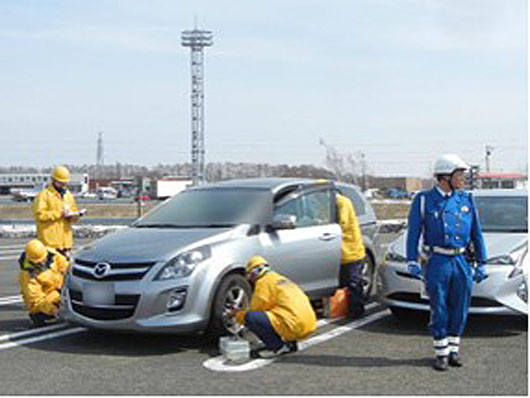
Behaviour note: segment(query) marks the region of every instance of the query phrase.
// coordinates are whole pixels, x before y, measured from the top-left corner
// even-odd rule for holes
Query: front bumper
[[[163,282],[143,281],[98,282],[90,281],[73,276],[69,276],[61,298],[62,316],[67,321],[91,328],[121,331],[151,332],[158,333],[189,333],[203,330],[207,327],[209,314],[207,301],[202,297],[196,297],[198,289],[194,289],[193,281],[189,279]],[[167,305],[170,295],[176,291],[186,291],[186,298],[181,309],[168,311]]]
[[[422,290],[423,281],[414,278],[409,274],[405,263],[387,261],[379,269],[377,277],[377,292],[378,300],[390,306],[414,310],[430,311],[428,299],[420,294]],[[469,313],[474,314],[509,315],[520,315],[525,312],[514,310],[514,305],[508,306],[503,303],[522,301],[518,296],[515,288],[506,289],[506,285],[516,286],[518,282],[507,278],[514,267],[501,265],[487,266],[488,278],[478,284],[474,284]],[[526,308],[526,303],[520,307]]]

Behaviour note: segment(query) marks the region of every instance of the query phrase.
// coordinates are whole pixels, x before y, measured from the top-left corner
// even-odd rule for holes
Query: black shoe
[[[292,342],[288,342],[287,345],[288,345],[291,353],[293,352],[297,352],[298,350],[298,346],[296,341]]]
[[[34,314],[29,314],[30,319],[35,327],[41,327],[46,325],[55,320],[57,319],[53,316],[41,313],[36,313]]]
[[[436,356],[433,366],[434,369],[439,371],[443,371],[447,370],[448,366],[448,356]]]
[[[462,367],[463,365],[463,363],[458,353],[450,353],[449,356],[448,360],[448,364],[453,367]]]
[[[360,318],[364,315],[365,311],[365,310],[364,306],[360,307],[357,307],[353,310],[352,310],[348,316],[348,319],[353,320],[359,319]]]

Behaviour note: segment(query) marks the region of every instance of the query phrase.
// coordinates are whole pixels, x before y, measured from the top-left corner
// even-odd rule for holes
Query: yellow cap
[[[70,173],[68,169],[66,167],[62,166],[57,166],[53,169],[51,177],[55,180],[59,181],[60,182],[66,183],[70,181]]]
[[[33,239],[28,242],[25,249],[26,256],[28,260],[34,263],[41,263],[47,258],[48,252],[46,248],[42,242],[36,239]]]
[[[256,255],[251,257],[246,266],[246,273],[249,274],[253,269],[262,265],[268,265],[268,263],[265,259],[264,257]]]

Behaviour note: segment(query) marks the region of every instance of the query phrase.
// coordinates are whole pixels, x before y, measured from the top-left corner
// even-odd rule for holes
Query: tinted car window
[[[276,208],[275,214],[293,215],[296,216],[296,227],[303,227],[330,224],[332,211],[331,204],[331,191],[325,190],[305,194],[292,199]]]
[[[484,232],[528,232],[527,219],[527,197],[480,197],[476,196],[475,200],[482,226]]]
[[[242,223],[265,223],[269,221],[272,211],[272,195],[267,191],[244,189],[231,189],[196,189],[184,191],[151,212],[132,226],[138,227],[161,226],[213,226],[232,225]]]

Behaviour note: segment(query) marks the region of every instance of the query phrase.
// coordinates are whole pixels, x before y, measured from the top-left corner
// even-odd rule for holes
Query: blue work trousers
[[[340,287],[347,287],[349,294],[349,311],[350,315],[355,315],[364,312],[364,304],[365,302],[363,288],[364,281],[362,275],[364,261],[358,261],[356,262],[342,264],[340,268],[339,281]]]
[[[427,293],[430,299],[431,317],[429,327],[432,335],[435,340],[446,338],[448,336],[459,336],[463,333],[467,319],[473,286],[472,271],[470,266],[463,255],[453,256],[449,256],[437,254],[433,254],[430,258],[427,264],[425,276]]]
[[[285,344],[284,342],[272,326],[268,317],[264,311],[248,311],[245,315],[245,326],[254,333],[261,339],[268,349],[275,351]]]

